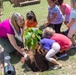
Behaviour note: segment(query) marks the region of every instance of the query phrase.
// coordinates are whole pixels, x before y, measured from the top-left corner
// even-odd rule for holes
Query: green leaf
[[[36,46],[37,40],[36,39],[32,39],[32,49],[34,50]]]
[[[24,32],[24,36],[26,36],[28,32],[28,29],[25,29]]]
[[[38,30],[38,34],[42,34],[42,31],[40,30]]]
[[[41,37],[38,35],[36,35],[37,39],[41,40]]]
[[[24,31],[25,44],[28,48],[29,50],[32,49],[34,50],[39,39],[40,41],[41,37],[38,35],[42,33],[41,30],[40,30],[37,28],[29,28]]]
[[[26,40],[28,40],[32,37],[32,33],[28,32],[27,31],[27,35],[25,35]]]
[[[38,29],[36,28],[32,28],[32,30],[34,34],[38,34]]]
[[[30,50],[31,46],[31,45],[30,41],[27,45],[29,50]]]

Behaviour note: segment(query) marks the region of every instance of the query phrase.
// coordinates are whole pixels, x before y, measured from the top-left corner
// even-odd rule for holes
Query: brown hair
[[[32,20],[30,19],[34,18],[34,21],[37,22],[36,16],[34,12],[32,11],[31,11],[27,13],[26,16],[27,20]]]
[[[18,33],[19,31],[19,27],[17,23],[17,22],[19,19],[23,19],[24,22],[21,28],[23,29],[25,24],[25,22],[24,17],[20,14],[16,12],[12,15],[11,20],[11,22],[14,27]]]
[[[51,27],[48,27],[44,29],[42,33],[42,37],[46,38],[50,38],[55,32]]]
[[[57,4],[59,5],[63,5],[62,4],[64,0],[57,0]]]
[[[56,0],[50,0],[53,2],[58,1]]]
[[[57,0],[49,0],[56,3],[54,4],[57,4]]]

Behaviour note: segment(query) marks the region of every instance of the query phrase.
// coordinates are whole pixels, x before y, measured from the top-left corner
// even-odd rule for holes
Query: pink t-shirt
[[[71,44],[71,43],[70,39],[66,36],[62,34],[56,33],[50,38],[52,39],[59,43],[60,46],[62,51],[64,50],[68,50],[70,48]]]
[[[10,24],[9,19],[6,20],[0,23],[0,37],[7,37],[7,33],[14,35],[15,35],[14,31]]]
[[[60,10],[61,9],[65,7],[64,14],[68,15],[69,13],[70,15],[71,9],[71,8],[68,4],[64,3],[60,6]]]

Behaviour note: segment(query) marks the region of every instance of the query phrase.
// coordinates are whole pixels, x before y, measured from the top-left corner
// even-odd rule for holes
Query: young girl
[[[65,18],[64,23],[66,26],[68,22],[69,23],[70,16],[71,10],[71,8],[68,4],[64,3],[64,0],[58,0],[58,5],[60,6],[60,10],[61,10]]]
[[[68,23],[67,26],[69,29],[68,36],[72,42],[73,46],[76,47],[74,37],[73,39],[73,35],[75,35],[76,31],[76,0],[70,0],[71,2],[72,11],[71,12],[69,25]]]
[[[51,39],[56,41],[60,46],[60,53],[59,58],[61,58],[65,56],[66,56],[68,55],[64,52],[68,50],[69,50],[72,43],[71,43],[70,39],[66,36],[62,34],[56,33],[55,32],[51,27],[48,27],[44,29],[42,35],[43,37]]]
[[[58,2],[57,2],[60,8],[60,9],[62,12],[64,16],[64,24],[67,25],[69,23],[70,19],[71,8],[70,5],[69,5],[65,3],[64,4],[64,0],[58,0]],[[69,29],[66,29],[66,30],[61,33],[67,36]]]
[[[25,22],[26,28],[33,27],[37,27],[37,22],[36,17],[33,11],[29,11],[31,12],[28,12],[26,16],[27,20]]]
[[[63,21],[63,17],[62,13],[59,8],[56,4],[57,3],[56,0],[47,0],[47,1],[49,5],[48,10],[48,14],[47,21],[45,23],[46,26],[50,26],[50,27],[54,28],[57,33],[60,33],[60,29]]]
[[[61,64],[57,61],[55,61],[57,60],[52,57],[56,55],[55,54],[59,52],[60,48],[60,45],[56,42],[53,40],[46,38],[44,38],[40,40],[40,44],[43,46],[41,47],[47,51],[47,55],[46,53],[45,57],[48,61],[53,63],[54,64],[56,65],[51,69],[57,69],[61,68]]]
[[[25,59],[27,56],[27,54],[22,52],[19,46],[17,45],[22,45],[23,43],[22,37],[23,33],[24,29],[23,31],[24,27],[25,21],[22,15],[18,13],[14,13],[10,19],[6,19],[6,20],[0,23],[0,45],[4,48],[4,52],[7,52],[8,54],[14,52],[16,50],[21,54],[24,56]],[[18,42],[19,42],[19,43],[18,44]]]

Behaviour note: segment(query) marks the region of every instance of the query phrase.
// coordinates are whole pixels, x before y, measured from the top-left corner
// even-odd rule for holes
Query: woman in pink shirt
[[[60,6],[60,10],[61,10],[65,18],[64,23],[66,26],[68,22],[69,23],[70,16],[71,10],[71,8],[68,4],[64,3],[64,0],[58,0],[58,5]]]
[[[51,39],[56,41],[60,46],[60,53],[62,53],[70,49],[70,47],[72,43],[70,39],[66,36],[62,34],[56,33],[55,32],[51,27],[48,27],[44,29],[42,35],[43,37]]]
[[[11,53],[14,52],[16,50],[26,58],[27,57],[27,54],[26,53],[24,53],[21,51],[20,47],[17,45],[17,42],[16,39],[20,41],[22,43],[24,42],[22,41],[23,29],[24,29],[24,25],[26,25],[24,24],[25,23],[25,21],[22,15],[18,13],[14,13],[10,19],[6,19],[6,20],[0,23],[0,43],[2,47],[4,48],[4,51],[6,51],[7,53]],[[17,38],[15,39],[15,38]]]

